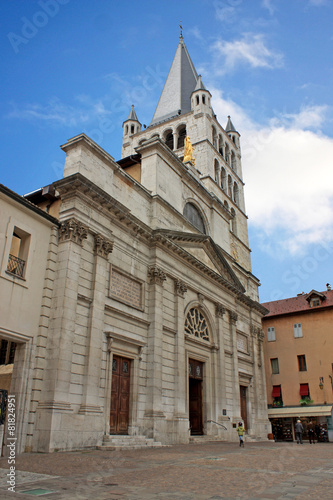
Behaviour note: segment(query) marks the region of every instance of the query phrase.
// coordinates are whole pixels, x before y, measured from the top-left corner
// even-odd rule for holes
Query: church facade
[[[45,451],[77,449],[107,444],[113,436],[124,435],[145,437],[164,444],[187,443],[192,436],[208,436],[225,440],[236,440],[235,427],[239,420],[244,421],[248,435],[255,439],[266,439],[270,429],[267,414],[265,376],[263,363],[261,319],[266,310],[258,303],[258,279],[252,274],[242,176],[240,137],[229,117],[225,129],[220,125],[211,105],[211,95],[197,73],[181,36],[174,59],[151,124],[143,130],[133,107],[124,123],[122,157],[118,162],[85,134],[77,135],[61,147],[66,154],[64,177],[52,184],[61,202],[56,257],[53,261],[49,281],[52,297],[39,334],[48,339],[38,345],[38,355],[30,366],[31,389],[24,444],[24,450]]]

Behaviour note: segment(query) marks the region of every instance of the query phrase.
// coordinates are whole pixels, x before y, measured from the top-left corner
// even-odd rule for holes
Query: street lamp
[[[322,377],[320,377],[320,380],[319,387],[322,391],[323,390],[324,384],[324,378]]]

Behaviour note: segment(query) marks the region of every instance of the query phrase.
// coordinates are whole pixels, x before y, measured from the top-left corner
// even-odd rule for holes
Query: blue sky
[[[122,125],[133,103],[141,123],[150,123],[178,43],[181,20],[185,42],[196,68],[213,97],[213,108],[224,127],[229,113],[241,137],[246,204],[248,216],[253,272],[261,281],[260,300],[266,301],[289,297],[310,289],[324,290],[327,282],[333,283],[332,257],[333,223],[333,5],[331,0],[194,0],[170,1],[60,0],[8,0],[2,3],[0,23],[1,31],[2,77],[0,81],[1,183],[22,195],[62,177],[65,156],[59,146],[83,130],[117,160],[121,151]]]

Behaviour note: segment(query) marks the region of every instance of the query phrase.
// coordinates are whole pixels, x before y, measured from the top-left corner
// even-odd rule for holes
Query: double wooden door
[[[202,393],[203,371],[203,363],[195,360],[190,359],[189,362],[189,419],[190,423],[191,435],[199,435],[203,434],[203,425],[202,402]]]
[[[247,431],[248,429],[247,410],[247,387],[245,386],[240,386],[240,404],[241,416],[244,423],[245,430]]]
[[[110,434],[128,434],[129,416],[130,379],[130,366],[131,368],[130,360],[126,358],[114,355],[112,363],[112,377],[111,398],[110,421]]]

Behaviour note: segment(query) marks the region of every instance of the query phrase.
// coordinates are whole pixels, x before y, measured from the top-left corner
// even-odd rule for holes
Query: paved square
[[[16,495],[7,491],[6,478],[8,467],[6,458],[0,458],[1,475],[0,490],[1,499],[11,499],[16,498],[28,499],[33,497],[23,492],[29,490],[50,490],[54,492],[41,495],[45,499],[79,499],[113,500],[117,499],[138,500],[192,500],[247,499],[252,500],[293,499],[297,500],[318,499],[333,500],[333,443],[320,443],[314,447],[306,443],[302,446],[298,446],[294,443],[276,443],[268,442],[248,443],[240,450],[237,443],[207,442],[202,444],[179,445],[170,447],[117,451],[93,450],[89,451],[46,454],[27,454],[19,456],[16,463],[17,473]]]

